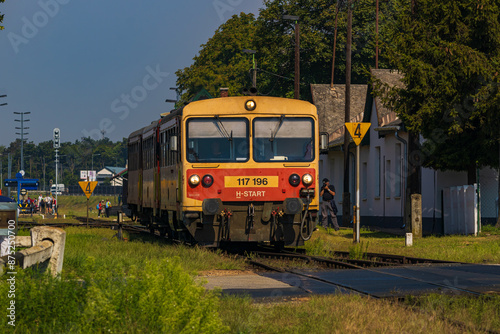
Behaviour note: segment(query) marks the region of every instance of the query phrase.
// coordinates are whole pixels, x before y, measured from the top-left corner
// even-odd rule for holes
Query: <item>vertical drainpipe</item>
[[[404,146],[403,161],[403,165],[402,172],[403,170],[405,176],[404,179],[404,183],[402,186],[402,207],[403,225],[406,225],[406,217],[405,213],[406,201],[406,188],[408,175],[407,166],[407,141],[403,139],[403,138],[399,136],[399,131],[402,129],[399,126],[395,133],[395,136],[398,141],[402,142]]]

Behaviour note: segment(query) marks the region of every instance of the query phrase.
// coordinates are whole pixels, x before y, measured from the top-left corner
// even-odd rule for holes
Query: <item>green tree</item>
[[[205,88],[212,96],[219,96],[219,88],[228,86],[230,95],[240,95],[244,87],[249,87],[248,83],[247,74],[251,66],[251,60],[248,55],[241,52],[245,49],[253,49],[252,43],[255,32],[255,20],[253,14],[249,14],[241,13],[239,16],[235,15],[219,27],[215,33],[201,49],[199,55],[194,57],[194,63],[190,66],[176,72],[178,78],[177,83],[180,90],[185,92],[182,96],[182,100],[188,102],[201,88]]]
[[[0,22],[1,24],[3,21],[4,15],[3,13],[2,15],[0,11]],[[4,28],[4,26],[0,25],[0,30],[3,30]],[[4,3],[5,0],[0,0],[0,3]]]
[[[404,74],[404,88],[391,88],[386,101],[400,116],[409,130],[423,135],[426,140],[419,153],[424,165],[443,170],[468,170],[469,184],[475,181],[475,167],[490,166],[496,168],[499,164],[499,155],[491,152],[499,152],[500,132],[499,104],[500,66],[500,1],[473,0],[413,0],[411,4],[403,0],[397,0],[396,12],[389,26],[391,43],[384,46],[392,66]]]
[[[261,69],[289,78],[286,80],[272,75],[268,77],[264,71],[260,78],[265,84],[266,93],[270,92],[274,95],[280,96],[293,97],[293,86],[295,55],[294,23],[283,19],[283,15],[294,15],[299,17],[300,41],[300,66],[301,98],[311,100],[309,85],[317,83],[329,83],[331,79],[332,62],[335,27],[335,18],[338,14],[336,53],[334,78],[336,83],[345,83],[345,57],[347,22],[346,1],[317,0],[266,0],[264,9],[260,12],[256,45],[259,45],[258,52],[262,54]],[[375,2],[370,0],[357,0],[353,6],[352,74],[352,83],[366,83],[368,79],[365,69],[375,66]],[[381,2],[380,21],[384,21],[386,11],[390,15],[392,1]],[[381,57],[380,66],[384,67],[384,61]]]
[[[256,51],[255,57],[258,69],[257,84],[259,94],[286,97],[293,97],[294,87],[295,41],[294,22],[282,19],[285,14],[299,16],[300,32],[300,67],[301,99],[311,100],[309,84],[316,83],[327,83],[331,81],[332,58],[335,24],[335,16],[338,15],[338,29],[335,72],[335,83],[345,82],[346,9],[343,1],[339,1],[339,11],[337,15],[337,2],[330,0],[266,0],[258,18],[254,19],[252,14],[242,14],[235,16],[219,27],[212,38],[205,44],[191,66],[177,72],[179,88],[184,91],[183,100],[188,101],[203,87],[216,97],[220,87],[228,87],[231,95],[241,95],[243,88],[252,86],[249,71],[252,65],[250,56],[242,53],[242,49],[252,49]],[[368,79],[366,68],[375,65],[375,2],[371,0],[359,0],[355,2],[353,25],[353,71],[352,79],[353,83],[366,83]],[[381,2],[381,22],[385,22],[385,15],[390,16],[393,10],[393,0]],[[383,57],[379,60],[381,68],[385,65]],[[381,40],[386,31],[381,27]]]

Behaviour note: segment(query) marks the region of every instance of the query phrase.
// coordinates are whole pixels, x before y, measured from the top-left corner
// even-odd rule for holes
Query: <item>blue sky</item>
[[[172,109],[173,103],[165,103],[165,99],[176,99],[176,93],[168,88],[175,86],[175,70],[192,65],[192,59],[220,25],[232,16],[241,12],[258,14],[258,10],[264,6],[261,0],[186,0],[182,1],[124,0],[48,0],[30,1],[6,0],[0,7],[0,12],[5,14],[4,23],[5,29],[0,32],[0,95],[8,94],[0,102],[9,104],[0,108],[0,145],[6,146],[20,136],[16,134],[20,117],[12,112],[31,112],[24,118],[31,120],[25,123],[28,141],[39,142],[51,140],[54,127],[61,129],[61,142],[74,141],[83,137],[102,138],[102,129],[112,141],[121,140],[135,130],[148,124],[163,112]]]

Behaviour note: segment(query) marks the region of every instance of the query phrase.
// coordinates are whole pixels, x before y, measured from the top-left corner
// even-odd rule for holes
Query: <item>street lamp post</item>
[[[1,181],[0,188],[0,193],[3,192],[3,154],[4,153],[0,154],[0,177]],[[5,95],[0,95],[0,98],[3,98],[8,96],[4,94]],[[4,106],[8,104],[6,103],[2,103],[0,106]],[[9,194],[8,194],[9,196],[11,195]]]
[[[294,92],[294,99],[300,99],[300,29],[298,21],[299,21],[299,16],[289,15],[283,15],[283,19],[295,21],[295,69]]]
[[[0,183],[1,181],[0,186],[0,194],[3,193],[3,154],[0,154]]]
[[[99,156],[102,154],[92,154],[92,166],[91,171],[93,171],[93,157],[95,156]],[[90,177],[89,178],[90,180]]]
[[[252,80],[252,87],[256,88],[256,66],[255,55],[256,51],[254,50],[244,49],[243,52],[246,53],[251,54],[252,56],[253,67]]]
[[[30,134],[23,131],[30,128],[28,127],[24,127],[24,122],[27,122],[31,120],[27,119],[24,119],[24,115],[27,115],[31,113],[29,112],[14,112],[14,114],[20,115],[20,120],[15,119],[15,121],[20,122],[22,126],[14,128],[21,130],[20,131],[15,133],[21,136],[21,170],[24,170],[24,160],[23,151],[24,139],[24,135]]]

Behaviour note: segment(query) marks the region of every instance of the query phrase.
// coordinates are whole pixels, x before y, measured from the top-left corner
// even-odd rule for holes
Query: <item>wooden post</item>
[[[87,222],[87,229],[89,226],[88,227],[89,219],[89,198],[87,198],[87,219],[86,224]]]
[[[422,210],[421,195],[419,194],[412,194],[411,197],[411,231],[414,237],[417,238],[421,238],[422,236]]]

